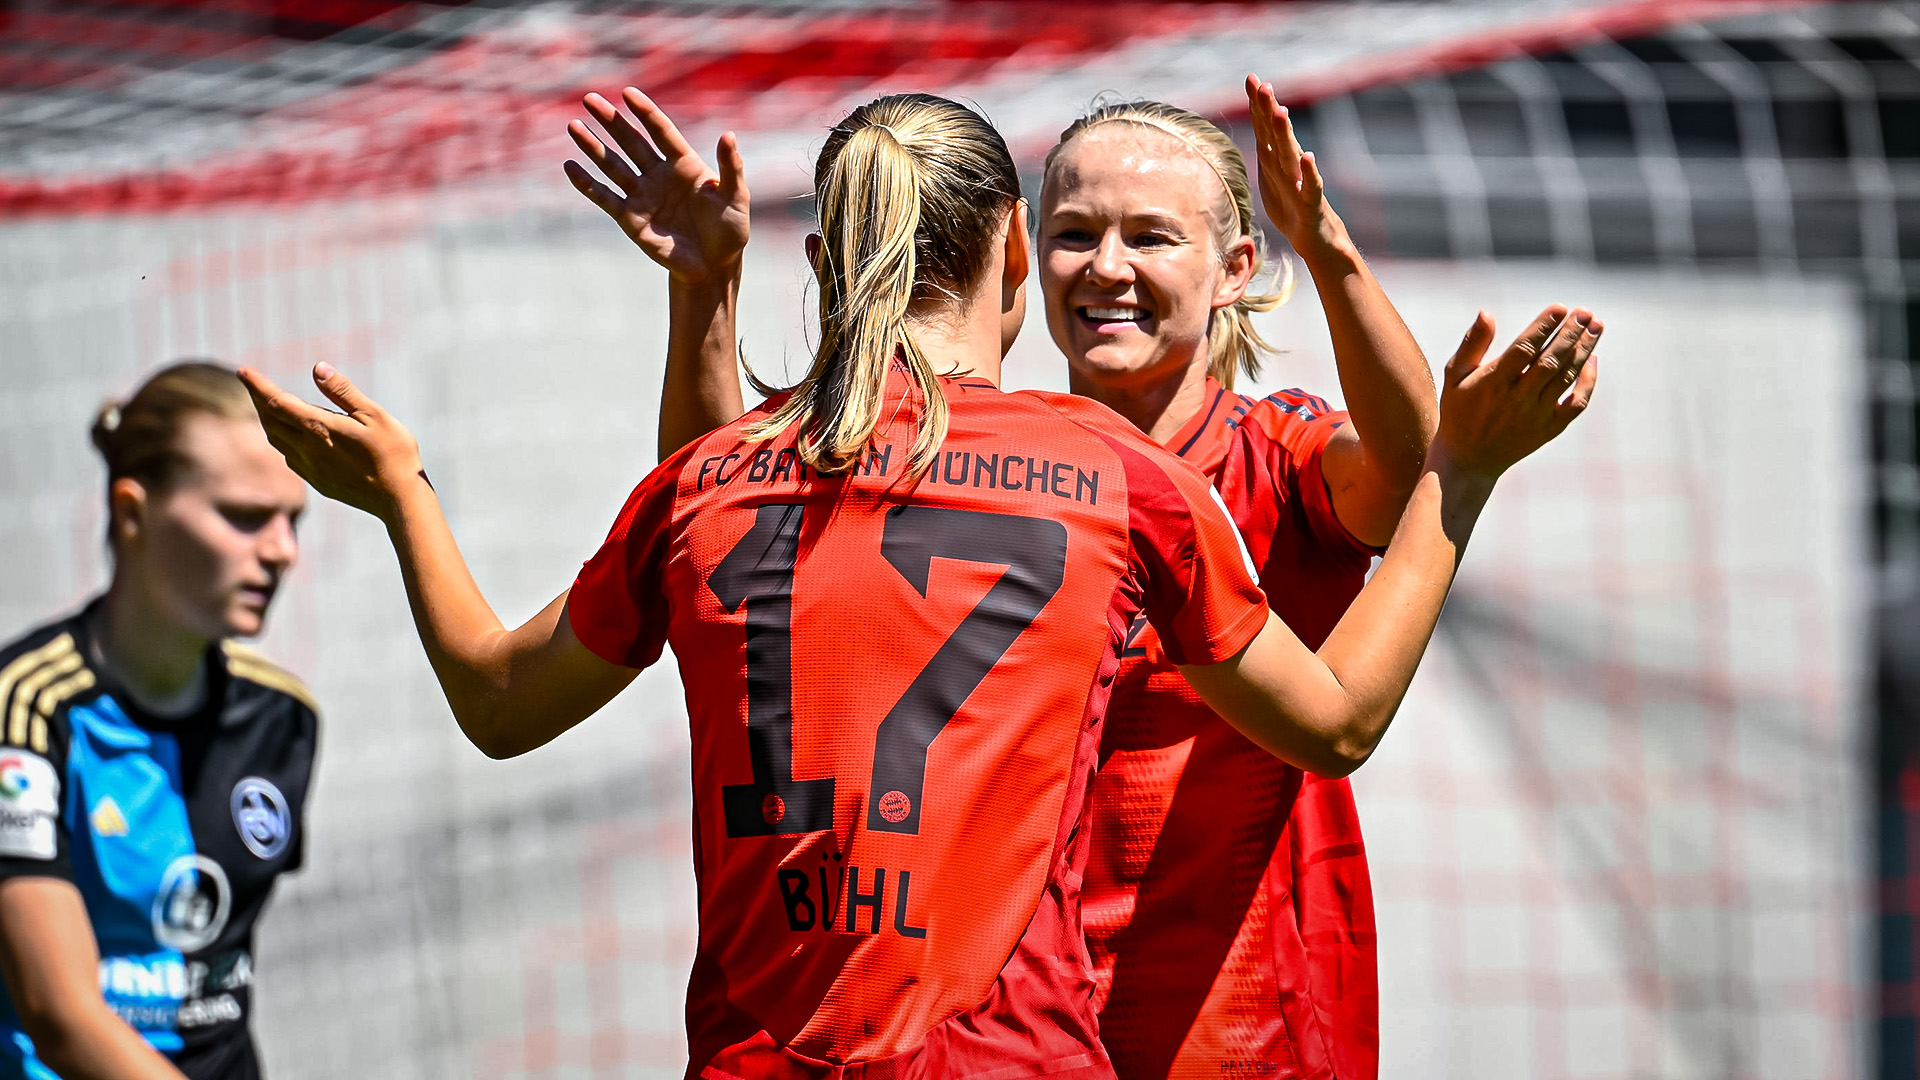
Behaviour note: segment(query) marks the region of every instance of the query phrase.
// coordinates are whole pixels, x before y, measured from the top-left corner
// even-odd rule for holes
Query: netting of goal
[[[1482,306],[1511,331],[1550,299],[1592,303],[1610,324],[1600,402],[1572,433],[1508,480],[1482,525],[1433,650],[1391,736],[1356,780],[1379,900],[1386,1075],[1847,1077],[1865,1071],[1867,865],[1859,717],[1868,502],[1876,488],[1857,423],[1873,355],[1860,276],[1836,264],[1694,257],[1708,230],[1693,213],[1687,258],[1666,256],[1674,191],[1638,150],[1599,163],[1547,138],[1581,116],[1550,65],[1646,38],[1725,42],[1734,16],[1835,35],[1782,5],[1643,4],[1141,5],[1045,5],[961,4],[408,8],[302,43],[225,8],[28,8],[7,27],[15,50],[0,138],[0,416],[0,527],[13,569],[0,580],[0,618],[18,628],[79,601],[104,579],[98,470],[83,433],[94,406],[167,357],[208,354],[293,379],[319,359],[340,365],[413,425],[477,577],[506,618],[525,616],[566,585],[652,457],[665,298],[657,273],[559,179],[569,100],[631,80],[658,86],[701,145],[725,124],[743,130],[760,208],[743,327],[749,359],[765,372],[805,356],[804,164],[834,111],[887,88],[941,88],[981,102],[1028,161],[1099,92],[1149,95],[1229,114],[1240,69],[1286,72],[1347,214],[1383,254],[1382,277],[1436,363]],[[257,1004],[264,1057],[276,1077],[670,1075],[684,1068],[681,1003],[693,939],[685,722],[672,672],[652,671],[600,717],[528,758],[497,764],[469,749],[453,727],[412,632],[384,536],[368,519],[316,502],[298,569],[262,647],[312,682],[327,710],[307,861],[263,923]],[[1269,380],[1340,398],[1323,324],[1306,289],[1262,328],[1287,348]],[[1505,156],[1445,134],[1504,130],[1455,89],[1487,73],[1523,88]],[[1011,383],[1062,387],[1064,373],[1036,315],[1009,363]],[[1655,253],[1633,265],[1607,264],[1644,187]],[[1534,170],[1542,216],[1497,182],[1502,162]],[[1763,196],[1765,166],[1740,163]]]

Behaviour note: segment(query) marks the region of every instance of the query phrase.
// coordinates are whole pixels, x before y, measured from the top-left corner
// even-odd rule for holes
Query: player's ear
[[[109,492],[109,517],[108,530],[109,542],[115,551],[123,550],[142,541],[147,534],[147,519],[150,506],[149,493],[142,482],[130,477],[121,477],[111,484]]]
[[[1008,216],[1005,239],[1005,259],[1003,271],[1003,289],[1009,293],[1022,285],[1030,274],[1032,257],[1030,234],[1028,228],[1028,202],[1023,198],[1016,201]]]
[[[1243,235],[1239,237],[1222,252],[1221,266],[1222,270],[1212,302],[1214,309],[1230,307],[1244,297],[1251,284],[1256,265],[1257,249],[1251,237]]]
[[[805,250],[808,262],[814,273],[817,281],[820,271],[822,245],[823,241],[821,235],[817,233],[809,233],[805,239]]]
[[[1001,281],[1000,351],[1003,357],[1009,352],[1024,323],[1027,301],[1026,288],[1030,273],[1031,244],[1027,230],[1027,202],[1021,198],[1008,216]]]

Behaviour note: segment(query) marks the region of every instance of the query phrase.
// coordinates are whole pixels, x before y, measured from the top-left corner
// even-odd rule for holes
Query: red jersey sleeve
[[[1337,431],[1351,420],[1348,412],[1335,410],[1324,400],[1297,389],[1279,390],[1259,402],[1240,423],[1263,457],[1280,501],[1298,504],[1314,537],[1324,546],[1355,551],[1372,557],[1385,550],[1361,542],[1338,519],[1322,469],[1325,451]]]
[[[665,576],[672,512],[681,472],[688,458],[704,440],[699,440],[654,469],[629,496],[601,548],[585,563],[569,594],[567,611],[574,633],[589,650],[607,662],[642,670],[659,659],[668,636],[669,608]]]
[[[1266,598],[1256,583],[1257,571],[1219,496],[1204,476],[1190,465],[1155,448],[1150,452],[1120,440],[1107,438],[1126,468],[1129,502],[1130,557],[1135,564],[1143,611],[1159,636],[1170,661],[1176,664],[1209,664],[1226,660],[1244,649],[1265,624],[1268,614]]]

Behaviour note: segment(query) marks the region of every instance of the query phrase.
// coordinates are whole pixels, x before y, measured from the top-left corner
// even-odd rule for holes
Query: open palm
[[[716,151],[718,172],[709,167],[683,138],[671,119],[640,90],[628,86],[621,95],[639,124],[597,93],[584,97],[585,108],[610,135],[617,149],[602,142],[579,119],[568,124],[569,135],[611,184],[603,183],[576,161],[565,162],[565,171],[578,190],[608,214],[643,251],[682,282],[701,283],[736,265],[749,238],[749,194],[737,141],[731,131],[721,136]]]
[[[1263,205],[1269,217],[1295,250],[1308,257],[1314,246],[1337,244],[1344,236],[1344,226],[1325,198],[1324,184],[1313,154],[1302,150],[1285,107],[1278,103],[1272,85],[1250,75],[1246,83],[1255,138],[1259,186]]]
[[[1489,477],[1497,476],[1556,437],[1589,407],[1597,381],[1600,362],[1594,354],[1605,325],[1588,310],[1555,304],[1542,311],[1530,326],[1504,350],[1490,359],[1486,356],[1495,339],[1495,324],[1488,312],[1480,312],[1445,369],[1438,440],[1446,445],[1449,457],[1458,466]]]

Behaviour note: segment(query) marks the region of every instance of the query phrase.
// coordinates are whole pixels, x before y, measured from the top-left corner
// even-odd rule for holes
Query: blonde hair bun
[[[90,429],[90,439],[95,448],[105,457],[110,456],[110,444],[121,423],[122,416],[119,402],[110,400],[101,406]]]

